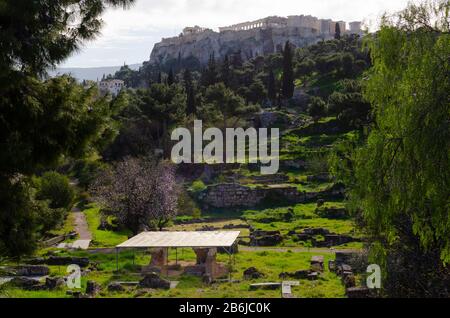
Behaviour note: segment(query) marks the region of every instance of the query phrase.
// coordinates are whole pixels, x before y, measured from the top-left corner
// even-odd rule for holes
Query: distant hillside
[[[85,80],[92,80],[96,81],[98,78],[100,81],[104,74],[105,75],[113,74],[120,69],[121,66],[112,66],[108,67],[104,67],[82,68],[58,68],[54,70],[49,71],[49,75],[52,77],[65,74],[70,74],[78,80],[80,81]],[[142,65],[141,63],[137,64],[127,65],[133,70],[138,70]]]

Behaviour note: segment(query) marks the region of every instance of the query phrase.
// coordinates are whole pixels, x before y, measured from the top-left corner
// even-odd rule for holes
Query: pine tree
[[[283,53],[283,70],[282,91],[282,95],[284,99],[289,99],[293,97],[294,89],[295,88],[294,83],[293,60],[293,54],[291,46],[289,41],[287,41],[284,48]]]

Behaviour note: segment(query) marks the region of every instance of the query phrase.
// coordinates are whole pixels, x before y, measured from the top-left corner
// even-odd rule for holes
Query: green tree
[[[159,84],[162,84],[162,74],[160,70],[158,73],[157,79],[157,83]]]
[[[196,114],[196,105],[195,90],[192,78],[192,75],[189,69],[186,69],[184,73],[184,86],[186,94],[186,109],[187,115]]]
[[[294,90],[295,88],[294,84],[293,61],[293,53],[291,45],[289,41],[287,41],[284,48],[283,53],[283,65],[282,88],[282,95],[284,99],[289,99],[293,97]]]
[[[335,28],[335,33],[334,37],[336,40],[340,40],[341,38],[341,31],[340,24],[338,23],[336,23]]]
[[[248,89],[248,93],[247,98],[248,102],[256,104],[261,104],[267,97],[267,92],[265,87],[263,83],[259,80],[255,80],[250,86]]]
[[[342,56],[341,60],[342,66],[342,72],[345,77],[350,77],[353,75],[354,59],[353,55],[349,53],[344,53]]]
[[[169,71],[167,80],[167,84],[170,86],[175,83],[174,75],[172,67]]]
[[[126,86],[129,87],[134,87],[138,85],[138,83],[137,72],[133,70],[127,65],[123,65],[114,75],[113,77],[117,79],[120,79],[124,81]]]
[[[339,121],[355,128],[362,129],[370,123],[371,119],[370,113],[371,105],[363,97],[360,82],[356,80],[350,80],[346,79],[339,82],[340,89],[334,92],[329,96],[328,103],[328,110],[329,114],[336,115]]]
[[[221,81],[226,85],[224,86],[229,87],[231,78],[230,65],[229,59],[228,55],[226,55],[222,64],[221,69],[220,75],[221,77]]]
[[[316,122],[322,117],[326,114],[326,104],[323,100],[323,99],[319,97],[313,96],[308,106],[308,113],[314,120]]]
[[[241,96],[237,95],[231,90],[225,87],[224,83],[219,83],[212,86],[208,87],[204,95],[203,100],[199,114],[202,118],[210,122],[218,121],[222,121],[222,128],[235,127],[238,122],[245,116],[257,111],[259,107],[251,104],[247,105]]]
[[[397,297],[449,297],[450,274],[448,268],[450,261],[450,162],[449,158],[450,140],[450,76],[450,50],[449,19],[450,5],[448,1],[436,1],[418,5],[412,4],[395,17],[384,16],[380,32],[368,42],[374,66],[369,72],[364,95],[371,102],[376,121],[371,129],[366,145],[356,152],[353,162],[355,179],[351,194],[354,203],[361,212],[364,227],[370,238],[372,255],[376,261],[384,266],[385,290],[387,295]]]
[[[301,62],[297,67],[297,74],[300,76],[307,76],[313,72],[315,68],[315,65],[314,60],[311,59],[311,58],[307,58]]]
[[[210,56],[206,69],[202,72],[202,76],[201,81],[202,85],[207,87],[216,84],[218,81],[218,73],[214,51]]]
[[[168,153],[169,149],[169,128],[174,125],[184,121],[186,114],[187,98],[182,86],[175,84],[169,86],[162,84],[152,84],[148,90],[139,91],[139,111],[148,121],[152,121],[156,127],[157,135],[155,139],[159,141],[159,145]]]
[[[0,217],[0,254],[2,257],[7,256],[15,258],[25,254],[31,254],[34,250],[36,246],[38,235],[38,224],[37,220],[38,211],[35,207],[35,202],[32,195],[32,189],[27,179],[22,178],[11,181],[0,177],[0,202],[2,203]]]
[[[70,186],[69,179],[65,176],[53,171],[43,174],[39,181],[39,189],[36,197],[40,200],[49,200],[49,207],[53,209],[63,208],[69,210],[72,206],[75,195],[73,188]]]
[[[272,104],[274,104],[277,98],[277,90],[275,76],[272,69],[271,68],[268,75],[267,86],[267,91],[268,97]]]
[[[38,224],[35,215],[40,211],[34,202],[28,178],[39,169],[49,167],[55,164],[61,156],[80,156],[92,147],[96,140],[101,139],[108,126],[111,113],[111,105],[97,95],[93,88],[86,90],[68,77],[56,78],[44,82],[40,80],[47,70],[66,59],[86,41],[92,39],[99,34],[101,23],[100,17],[107,7],[127,6],[133,0],[46,1],[3,0],[0,6],[0,108],[0,142],[2,149],[0,153],[0,184],[2,188],[0,199],[0,216],[2,225],[0,229],[0,253],[9,256],[16,256],[33,251]]]

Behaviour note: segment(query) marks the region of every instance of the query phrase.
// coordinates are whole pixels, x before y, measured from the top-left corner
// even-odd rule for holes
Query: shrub
[[[104,170],[107,165],[99,161],[79,160],[74,164],[73,171],[74,175],[78,180],[79,186],[87,190],[92,183],[100,174]]]
[[[201,211],[194,200],[192,199],[186,191],[181,191],[178,200],[178,207],[179,215],[191,216],[195,218],[199,218],[201,215]]]
[[[49,208],[54,209],[58,209],[62,208],[68,210],[72,207],[73,202],[75,193],[72,187],[70,186],[68,178],[56,172],[52,171],[53,172],[46,172],[40,179],[39,185],[39,189],[37,195],[38,200],[49,200]]]
[[[319,97],[312,97],[311,101],[308,107],[308,114],[317,122],[321,117],[325,116],[326,112],[326,103]]]
[[[36,216],[36,220],[39,227],[39,231],[41,235],[45,235],[47,232],[57,228],[62,225],[67,214],[67,210],[63,208],[59,208],[53,209],[48,206],[47,201],[35,201]]]
[[[197,180],[192,183],[191,190],[196,193],[200,192],[206,189],[207,188],[203,181],[199,180]]]

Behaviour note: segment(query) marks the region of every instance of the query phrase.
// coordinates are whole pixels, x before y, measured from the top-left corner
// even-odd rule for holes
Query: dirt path
[[[73,216],[74,214],[75,230],[79,236],[79,240],[90,240],[92,239],[92,235],[90,231],[89,230],[88,225],[85,214],[79,209],[79,208],[75,207],[72,210]]]

